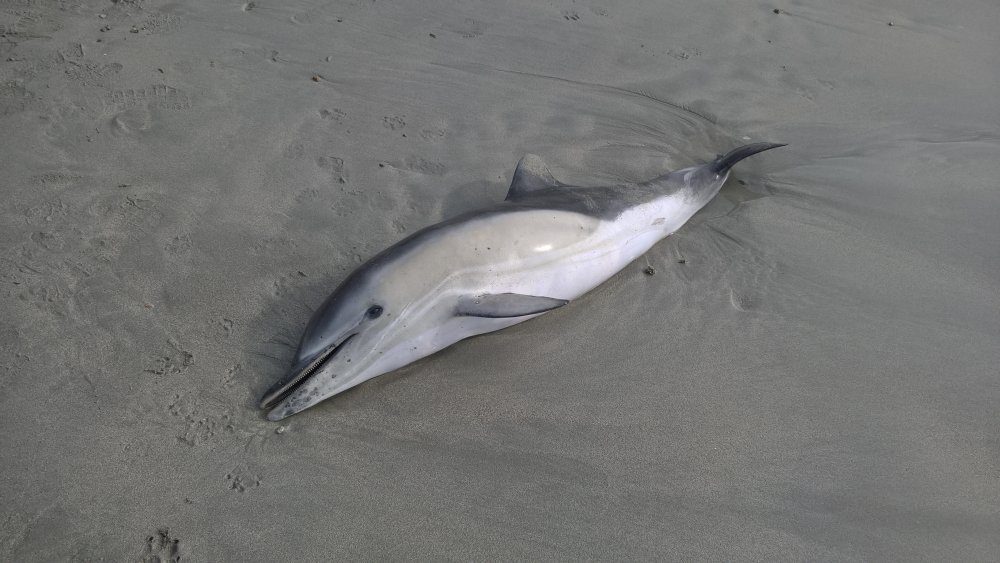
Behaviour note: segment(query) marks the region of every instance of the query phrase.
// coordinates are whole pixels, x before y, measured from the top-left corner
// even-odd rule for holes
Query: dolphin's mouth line
[[[260,405],[261,409],[271,409],[290,395],[300,386],[327,361],[331,358],[353,338],[358,333],[352,333],[339,343],[326,349],[304,367],[281,383],[270,389],[261,400]]]

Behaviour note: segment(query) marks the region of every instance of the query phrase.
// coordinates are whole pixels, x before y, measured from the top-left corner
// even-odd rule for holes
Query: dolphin
[[[260,403],[271,421],[281,420],[370,379],[416,361],[468,337],[503,329],[563,306],[601,284],[667,236],[675,232],[718,193],[737,161],[784,144],[756,143],[739,147],[707,164],[676,170],[641,183],[601,187],[575,187],[557,181],[539,156],[527,155],[518,162],[505,201],[425,228],[381,252],[350,274],[316,311],[306,327],[289,374],[265,393]]]

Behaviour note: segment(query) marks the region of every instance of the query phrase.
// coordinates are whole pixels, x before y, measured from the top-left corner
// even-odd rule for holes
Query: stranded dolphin
[[[678,170],[641,183],[606,187],[571,187],[556,181],[539,157],[528,154],[518,163],[505,201],[428,227],[383,251],[353,272],[318,309],[305,329],[291,372],[265,394],[260,402],[271,420],[280,420],[376,376],[395,370],[468,337],[507,328],[569,303],[604,282],[665,237],[673,233],[718,193],[734,164],[751,155],[784,145],[758,142],[738,148],[704,165]]]

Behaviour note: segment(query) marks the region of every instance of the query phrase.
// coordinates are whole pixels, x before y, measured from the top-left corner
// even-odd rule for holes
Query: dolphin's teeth
[[[261,408],[271,408],[297,390],[296,388],[303,384],[310,376],[318,370],[320,366],[330,358],[354,337],[356,334],[351,334],[338,344],[331,347],[319,355],[306,366],[294,374],[286,378],[284,382],[276,384],[262,397],[260,404]]]

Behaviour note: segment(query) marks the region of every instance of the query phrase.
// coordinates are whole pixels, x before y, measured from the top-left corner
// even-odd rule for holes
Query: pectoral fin
[[[568,300],[511,293],[487,294],[462,298],[459,302],[456,314],[460,316],[469,316],[491,318],[503,318],[516,317],[542,313],[562,306],[568,303]]]

